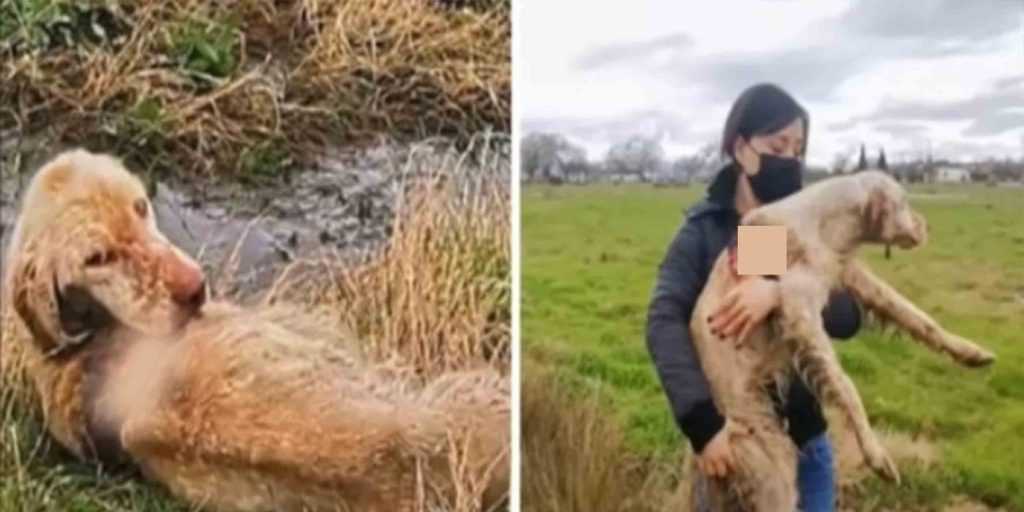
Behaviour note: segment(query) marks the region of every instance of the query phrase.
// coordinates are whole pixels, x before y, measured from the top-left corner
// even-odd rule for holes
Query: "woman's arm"
[[[689,439],[695,451],[699,453],[707,443],[724,426],[724,419],[714,406],[707,381],[704,375],[690,335],[689,324],[692,312],[705,281],[700,269],[700,252],[705,239],[696,223],[688,221],[675,236],[661,264],[649,307],[646,332],[647,345],[678,426]]]

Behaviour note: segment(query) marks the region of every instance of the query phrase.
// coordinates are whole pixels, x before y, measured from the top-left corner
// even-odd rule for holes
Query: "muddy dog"
[[[811,185],[793,196],[748,212],[740,222],[745,225],[783,226],[787,228],[787,271],[779,277],[780,304],[759,327],[738,344],[724,342],[710,331],[708,318],[732,288],[745,278],[734,273],[728,249],[718,258],[693,312],[690,329],[717,407],[723,412],[736,466],[727,478],[710,480],[708,490],[712,511],[795,511],[797,503],[796,480],[797,451],[773,405],[772,394],[786,396],[785,389],[792,376],[800,377],[821,401],[837,405],[854,432],[867,465],[883,477],[898,482],[899,472],[872,430],[857,390],[840,365],[820,316],[832,289],[845,286],[869,311],[936,351],[948,353],[956,362],[972,368],[992,363],[994,355],[969,341],[947,331],[855,259],[858,247],[866,242],[909,249],[926,243],[927,229],[924,218],[910,208],[903,188],[884,172],[870,171],[828,179]]]
[[[482,510],[504,501],[508,489],[509,397],[507,380],[489,369],[452,373],[420,386],[362,358],[356,344],[325,324],[288,307],[248,308],[206,301],[203,273],[197,263],[169,242],[158,229],[142,183],[113,158],[77,150],[62,154],[44,166],[33,178],[24,196],[6,261],[5,294],[29,334],[15,341],[26,344],[27,367],[52,436],[79,458],[107,465],[129,464],[190,503],[218,511],[356,510],[365,511],[412,511],[423,504],[450,503],[457,492],[469,492]]]

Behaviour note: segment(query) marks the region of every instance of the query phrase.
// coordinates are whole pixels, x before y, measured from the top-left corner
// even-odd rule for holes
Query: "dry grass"
[[[581,393],[554,372],[528,360],[522,393],[522,437],[524,477],[523,498],[524,510],[529,512],[580,511],[667,511],[688,510],[691,467],[686,454],[670,457],[670,463],[640,456],[629,447],[618,419],[603,403],[600,392]],[[836,412],[830,410],[831,435],[836,453],[836,463],[842,489],[841,502],[857,501],[856,497],[864,480],[872,474],[864,466],[859,448]],[[940,454],[937,446],[925,439],[890,430],[878,431],[883,444],[903,470],[913,467],[926,469],[940,462]],[[992,510],[967,499],[950,506],[949,510]]]
[[[78,2],[63,0],[0,0],[0,134],[14,127],[24,134],[45,133],[47,140],[113,152],[144,168],[177,168],[209,175],[241,172],[268,173],[291,161],[311,163],[316,153],[328,145],[348,145],[374,141],[382,134],[395,139],[443,136],[464,140],[483,130],[508,131],[510,110],[510,15],[507,1],[470,2],[472,8],[455,9],[430,0],[373,0],[342,2],[312,0],[205,2],[199,0]]]
[[[498,164],[504,157],[494,154],[488,157],[485,149],[484,165],[496,171],[484,173],[456,169],[461,165],[453,162],[444,172],[414,180],[397,212],[390,241],[357,266],[345,266],[321,262],[304,272],[285,272],[285,282],[278,282],[266,300],[300,297],[303,302],[340,312],[341,322],[354,329],[374,358],[395,361],[428,376],[487,363],[505,373],[509,369],[511,349],[510,314],[511,309],[510,268],[511,212],[507,164]],[[324,281],[324,273],[333,276]]]
[[[646,512],[683,510],[689,496],[685,485],[687,469],[683,456],[671,456],[667,462],[636,456],[627,445],[624,433],[613,413],[602,406],[602,394],[578,391],[564,382],[554,372],[526,359],[522,386],[522,505],[525,512]]]
[[[634,511],[643,512],[688,510],[690,477],[693,470],[685,453],[671,458],[672,463],[642,457],[629,447],[618,419],[603,403],[601,393],[581,393],[553,371],[527,359],[522,394],[522,430],[523,468],[523,510],[528,512],[597,511]],[[829,416],[841,489],[840,506],[842,510],[860,510],[848,503],[864,501],[858,494],[871,491],[860,488],[872,472],[864,467],[861,454],[856,442],[835,411],[829,410]],[[890,430],[880,430],[878,434],[886,448],[904,471],[913,468],[924,470],[941,462],[938,446],[925,439]],[[945,507],[944,511],[983,511],[994,510],[965,498]],[[872,510],[892,510],[883,506]]]
[[[511,204],[507,189],[493,182],[480,183],[478,187],[462,188],[456,180],[439,178],[416,186],[399,215],[391,243],[367,264],[341,274],[334,296],[326,300],[340,308],[346,321],[370,340],[377,355],[384,357],[401,356],[415,367],[437,372],[463,367],[483,359],[507,368],[510,354],[510,238]]]
[[[961,496],[954,499],[953,503],[944,507],[941,512],[997,512],[1004,509],[994,509]]]
[[[510,362],[510,211],[507,156],[476,151],[482,168],[467,165],[467,155],[453,153],[432,177],[420,178],[409,185],[406,203],[400,206],[390,242],[360,264],[352,265],[336,260],[317,262],[315,275],[301,272],[286,273],[266,295],[266,300],[296,302],[306,310],[334,315],[326,321],[349,325],[366,343],[367,353],[395,364],[396,372],[429,378],[450,370],[463,370],[490,364],[507,379]],[[0,351],[0,510],[185,510],[158,488],[128,476],[99,473],[93,468],[73,461],[44,434],[36,400],[22,368],[17,336],[21,334],[8,310],[4,310]],[[424,492],[423,510],[467,512],[479,510],[480,493],[485,484],[466,467],[465,448],[452,445],[451,466],[456,479],[453,502],[437,503],[437,497]],[[471,393],[460,391],[460,399],[470,400]]]
[[[862,453],[851,430],[847,426],[838,412],[830,410],[829,415],[830,434],[833,444],[837,474],[839,478],[838,486],[846,488],[855,487],[863,480],[873,475],[871,470],[864,465]],[[923,437],[914,437],[904,432],[876,427],[875,431],[882,444],[899,467],[904,469],[910,465],[916,465],[923,469],[931,468],[941,461],[941,455],[939,447],[931,441]]]

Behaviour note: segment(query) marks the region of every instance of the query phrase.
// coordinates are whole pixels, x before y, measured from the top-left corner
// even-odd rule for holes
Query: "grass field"
[[[1009,510],[1024,510],[1024,295],[1024,188],[922,186],[912,189],[912,204],[929,220],[931,243],[915,252],[893,251],[893,260],[885,261],[879,248],[866,248],[862,256],[877,272],[948,328],[995,351],[1000,359],[990,370],[964,370],[916,345],[866,328],[854,339],[838,346],[842,362],[861,392],[875,428],[929,447],[937,454],[932,464],[900,461],[905,483],[897,488],[871,477],[859,482],[846,499],[858,510],[936,510],[966,495],[972,502]],[[522,208],[523,346],[532,368],[553,369],[570,383],[603,389],[605,421],[619,421],[626,433],[626,450],[641,455],[667,457],[677,452],[684,441],[676,429],[646,350],[644,336],[646,309],[656,269],[687,208],[703,195],[704,187],[666,188],[633,185],[572,187],[531,186],[524,188]]]

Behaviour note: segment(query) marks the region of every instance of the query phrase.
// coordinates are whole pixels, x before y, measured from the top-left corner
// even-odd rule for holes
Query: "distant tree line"
[[[842,174],[858,172],[868,169],[879,169],[887,172],[904,183],[920,183],[942,181],[944,175],[949,174],[949,170],[955,170],[956,174],[965,178],[959,182],[993,183],[1016,182],[1024,182],[1024,156],[1016,160],[1007,156],[1001,159],[993,157],[969,163],[963,163],[945,159],[934,159],[930,151],[905,158],[898,162],[889,163],[883,148],[879,150],[878,156],[873,164],[869,162],[866,147],[861,144],[857,164],[850,168],[850,155],[843,153],[836,153],[832,165],[832,174]]]
[[[704,144],[692,153],[669,159],[657,138],[640,135],[633,136],[612,145],[601,160],[589,161],[584,149],[558,133],[530,133],[521,142],[521,179],[526,182],[565,183],[652,183],[658,185],[684,185],[694,182],[707,182],[726,162],[716,143]],[[892,162],[887,158],[884,148],[880,148],[876,158],[871,158],[862,143],[854,165],[850,152],[836,153],[830,169],[809,167],[806,171],[805,181],[812,182],[829,176],[863,171],[867,169],[880,169],[906,183],[941,181],[949,174],[964,177],[957,182],[1024,182],[1024,159],[989,159],[968,164],[933,158],[929,153]]]
[[[671,159],[666,156],[664,149],[656,138],[640,135],[630,137],[611,146],[601,160],[593,161],[588,160],[584,149],[574,144],[561,134],[551,133],[530,133],[521,140],[521,179],[526,182],[565,183],[652,183],[658,185],[684,185],[694,182],[706,182],[728,162],[720,153],[718,144],[706,143],[693,152]],[[808,180],[815,180],[828,175],[827,169],[808,168]]]

